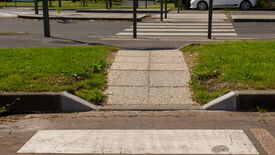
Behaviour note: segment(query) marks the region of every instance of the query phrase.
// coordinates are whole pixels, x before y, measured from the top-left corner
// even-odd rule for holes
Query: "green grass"
[[[0,92],[29,91],[39,92],[42,91],[67,91],[90,101],[95,104],[100,104],[104,100],[104,96],[102,93],[106,86],[106,69],[109,65],[106,59],[109,57],[109,52],[117,49],[115,48],[99,46],[93,47],[76,47],[54,48],[34,48],[12,49],[0,49]]]
[[[62,7],[79,7],[83,6],[81,5],[82,1],[78,1],[74,2],[70,1],[62,1]],[[93,1],[88,1],[88,6],[105,6],[105,1],[99,1],[96,3]],[[17,2],[16,4],[17,6],[34,7],[34,2]],[[12,7],[16,6],[15,5],[15,2],[9,2],[8,1],[7,6]],[[52,1],[52,6],[57,6],[55,7],[59,6],[59,5],[58,1]],[[6,6],[5,2],[0,2],[0,6]],[[38,6],[42,7],[42,1],[39,1],[38,4]],[[49,5],[50,7],[50,2]]]
[[[233,90],[256,89],[275,89],[275,41],[265,41],[253,42],[243,41],[241,42],[230,42],[209,44],[205,44],[189,46],[183,49],[184,54],[188,60],[188,64],[192,69],[192,75],[191,86],[194,93],[194,98],[199,104],[204,104],[228,92]]]
[[[9,31],[5,32],[0,32],[0,35],[7,35],[11,34],[15,34],[17,33],[12,31]]]
[[[81,3],[83,2],[79,1],[74,2],[70,1],[62,1],[62,5],[61,9],[63,10],[70,9],[105,9],[105,0],[103,1],[99,1],[96,3],[93,1],[88,1],[88,6],[82,6]],[[118,4],[117,2],[113,2],[112,10],[113,9],[132,9],[132,6],[117,6],[114,4]],[[18,1],[17,6],[25,6],[34,7],[34,3],[32,2],[19,2]],[[49,9],[55,9],[59,8],[58,5],[58,1],[52,1],[52,6],[49,5]],[[148,5],[148,9],[160,9],[160,3],[156,3],[156,5]],[[174,7],[174,3],[168,3],[167,7],[170,9],[176,10],[177,8]],[[6,4],[11,7],[15,6],[15,4],[14,2],[10,2]],[[40,0],[37,6],[42,7],[42,3]],[[0,2],[0,6],[5,6],[5,2]],[[140,6],[139,9],[145,9],[145,6]]]

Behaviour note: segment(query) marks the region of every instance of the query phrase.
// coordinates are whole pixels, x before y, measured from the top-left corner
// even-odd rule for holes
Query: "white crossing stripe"
[[[95,154],[259,154],[245,133],[241,130],[40,130],[16,153],[53,153],[74,154],[78,153]]]
[[[207,33],[144,33],[140,32],[142,33],[137,32],[137,35],[144,36],[206,36],[209,34]],[[212,36],[237,36],[237,33],[212,33]],[[119,32],[121,33],[117,33],[117,35],[124,36],[130,36],[134,34],[130,32]]]
[[[206,32],[209,30],[207,29],[139,29],[136,31],[143,32],[149,32],[153,31],[158,32]],[[214,29],[211,31],[216,32],[233,32],[236,30],[232,29]],[[133,31],[133,29],[126,29],[123,31]]]
[[[203,26],[199,26],[195,25],[191,26],[177,26],[171,25],[163,26],[145,25],[141,25],[139,26],[138,24],[137,28],[208,28],[208,27],[207,25]],[[228,28],[232,29],[234,27],[232,26],[214,26],[216,25],[212,26],[213,30],[215,28],[221,28],[225,29],[223,28]]]
[[[208,14],[169,14],[168,19],[164,19],[164,22],[159,22],[159,19],[153,19],[152,21],[143,23],[137,23],[137,33],[138,37],[149,38],[181,38],[204,37],[208,36],[207,31],[208,33]],[[233,39],[237,37],[237,34],[232,23],[224,22],[228,17],[224,14],[213,14],[212,32],[212,36],[217,37],[228,37],[229,39]],[[133,26],[130,27],[123,30],[123,31],[116,34],[118,36],[132,36]],[[159,14],[151,16],[154,18],[159,18]]]
[[[208,23],[137,23],[137,25],[161,25],[159,26],[166,25],[164,26],[169,25],[180,25],[182,26],[187,25],[191,26],[190,25],[192,26],[197,25],[206,25],[207,27]],[[232,23],[214,23],[211,25],[221,25],[226,26],[226,25],[230,26],[228,25],[232,26]]]

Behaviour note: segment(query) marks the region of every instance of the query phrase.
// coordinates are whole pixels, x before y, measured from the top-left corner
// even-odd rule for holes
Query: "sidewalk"
[[[136,109],[142,110],[167,109],[199,109],[199,107],[194,105],[194,103],[191,98],[191,93],[189,89],[190,74],[187,65],[184,60],[182,52],[178,50],[157,50],[153,51],[145,50],[141,51],[121,50],[118,53],[111,67],[108,77],[108,88],[107,92],[108,96],[108,101],[105,108],[111,109],[138,110]]]

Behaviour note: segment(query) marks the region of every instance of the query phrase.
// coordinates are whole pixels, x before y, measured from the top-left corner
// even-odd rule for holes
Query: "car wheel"
[[[197,4],[197,8],[201,11],[207,10],[208,8],[207,3],[203,1],[202,1]]]
[[[247,1],[243,1],[240,6],[241,10],[247,11],[248,10],[251,8],[251,3]]]

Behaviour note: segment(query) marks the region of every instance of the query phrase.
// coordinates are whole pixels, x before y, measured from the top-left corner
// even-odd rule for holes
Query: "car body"
[[[239,8],[243,10],[247,10],[256,5],[256,0],[213,0],[213,8]],[[202,10],[207,10],[209,5],[209,0],[191,0],[190,3],[190,8]]]

